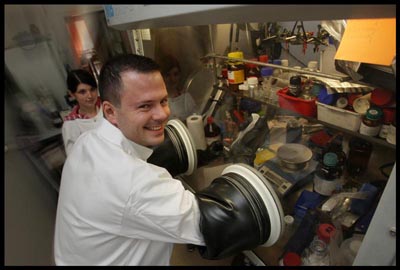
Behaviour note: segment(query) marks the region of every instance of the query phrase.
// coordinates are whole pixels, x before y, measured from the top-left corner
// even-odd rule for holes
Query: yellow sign
[[[335,59],[342,60],[365,63],[381,65],[387,66],[391,65],[393,60],[396,55],[396,18],[385,19],[357,19],[347,20],[347,25],[335,57]]]

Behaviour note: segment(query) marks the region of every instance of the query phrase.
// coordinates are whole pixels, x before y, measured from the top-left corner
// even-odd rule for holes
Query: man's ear
[[[107,120],[114,125],[117,126],[117,113],[116,109],[113,104],[112,104],[108,101],[103,101],[103,105],[102,103],[103,109],[103,113]]]

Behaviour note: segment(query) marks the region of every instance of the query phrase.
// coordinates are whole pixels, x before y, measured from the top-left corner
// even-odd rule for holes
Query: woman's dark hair
[[[108,101],[116,106],[120,106],[120,93],[122,89],[123,85],[122,84],[121,73],[128,71],[134,71],[140,73],[149,73],[157,71],[161,72],[158,64],[152,59],[144,56],[132,54],[125,54],[123,55],[119,55],[111,59],[104,64],[101,69],[99,77],[99,88],[100,96],[103,101]]]
[[[87,84],[95,88],[97,88],[97,84],[95,79],[93,75],[89,72],[85,70],[81,69],[77,69],[69,72],[67,79],[67,84],[68,90],[74,93],[78,90],[77,89],[78,85],[81,83]]]
[[[172,69],[176,67],[179,71],[180,72],[181,70],[179,62],[175,57],[169,54],[162,56],[158,62],[160,66],[161,72],[164,77],[169,75],[169,73]]]

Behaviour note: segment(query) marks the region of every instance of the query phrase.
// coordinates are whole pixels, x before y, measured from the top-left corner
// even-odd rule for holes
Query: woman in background
[[[161,68],[162,75],[168,92],[168,101],[171,112],[170,119],[177,118],[184,122],[187,117],[197,112],[197,106],[191,94],[187,92],[183,92],[179,85],[180,81],[181,69],[179,63],[176,58],[170,55],[166,55],[160,59],[159,63]]]
[[[86,131],[96,127],[101,121],[103,117],[101,102],[98,92],[96,80],[90,72],[82,69],[76,69],[78,70],[73,70],[68,74],[67,81],[68,92],[70,96],[76,99],[77,103],[69,114],[64,118],[64,122],[62,128],[62,135],[66,152],[67,156],[68,155],[74,143],[81,134]]]

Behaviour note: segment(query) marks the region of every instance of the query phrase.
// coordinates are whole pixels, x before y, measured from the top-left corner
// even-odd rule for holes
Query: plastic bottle
[[[323,155],[323,161],[318,164],[315,172],[314,179],[314,185],[313,187],[314,191],[324,196],[330,196],[337,190],[340,183],[340,169],[338,166],[338,158],[337,153],[329,152]]]
[[[229,87],[231,91],[237,92],[239,88],[238,89],[239,85],[243,83],[245,79],[245,71],[244,73],[245,67],[242,61],[230,60],[228,62],[228,75]],[[239,51],[234,52],[228,53],[228,57],[232,58],[236,58],[243,59],[243,52]]]
[[[261,78],[260,77],[260,70],[256,64],[248,63],[246,63],[245,66],[246,67],[245,72],[245,78],[247,79],[251,77]],[[251,59],[249,60],[257,61],[257,59]]]
[[[260,72],[263,80],[262,81],[262,94],[263,98],[266,102],[271,103],[271,98],[272,84],[272,80],[273,68],[269,67],[263,67]]]
[[[280,76],[280,80],[277,82],[279,87],[284,88],[284,87],[288,87],[289,83],[289,78],[295,74],[291,74],[293,73],[287,70],[283,70],[282,68],[282,72]],[[281,59],[281,65],[285,67],[289,67],[289,63],[287,59]]]
[[[294,233],[296,228],[295,224],[294,223],[294,217],[290,215],[286,215],[284,218],[284,228],[283,233],[281,237],[276,244],[279,248],[284,248],[287,243]]]
[[[307,68],[304,68],[304,70],[313,71],[319,71],[318,64],[318,62],[316,61],[309,61],[307,65]]]
[[[210,145],[215,141],[221,141],[221,130],[219,126],[214,123],[214,120],[212,116],[209,116],[207,119],[207,123],[204,128],[205,136],[207,145],[209,146]]]
[[[247,83],[248,87],[249,95],[251,98],[257,98],[259,97],[258,84],[258,78],[256,77],[250,77],[248,78],[247,79]]]

